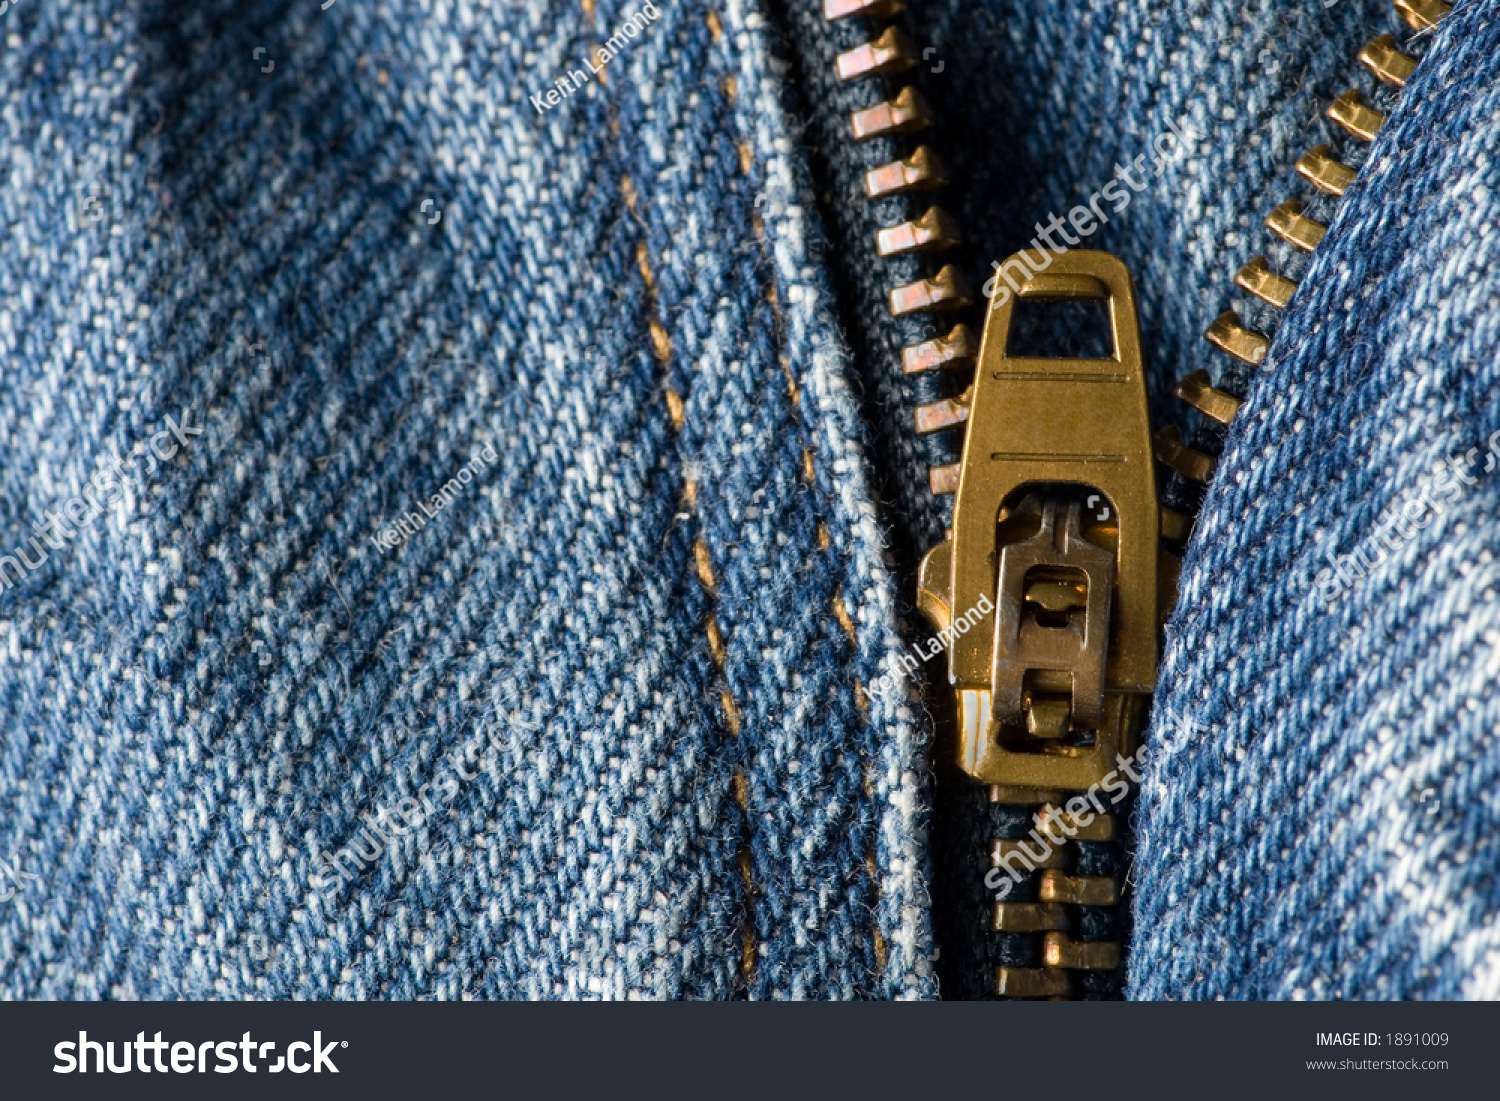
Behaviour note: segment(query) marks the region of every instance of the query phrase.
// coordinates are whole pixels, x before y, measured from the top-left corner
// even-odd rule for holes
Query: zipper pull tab
[[[1104,252],[1067,251],[989,312],[967,408],[967,427],[951,536],[924,557],[919,578],[919,606],[949,645],[949,678],[958,698],[960,766],[978,781],[1005,788],[1052,792],[1089,790],[1118,770],[1117,756],[1131,754],[1155,684],[1158,651],[1158,548],[1160,521],[1144,371],[1132,280],[1123,262]],[[1114,354],[1108,359],[1021,358],[1008,355],[1015,300],[1104,301],[1110,314]]]

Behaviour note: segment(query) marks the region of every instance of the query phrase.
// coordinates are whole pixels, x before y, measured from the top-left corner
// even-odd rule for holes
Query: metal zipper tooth
[[[1113,971],[1119,967],[1121,958],[1120,946],[1114,942],[1089,942],[1073,941],[1062,933],[1045,933],[1043,940],[1043,963],[1050,968],[1101,970]]]
[[[1340,197],[1355,178],[1355,171],[1337,160],[1328,145],[1320,144],[1307,151],[1297,162],[1296,171],[1321,191]]]
[[[1451,5],[1441,0],[1395,0],[1395,8],[1404,20],[1413,30],[1421,32],[1433,29],[1441,19],[1451,12]]]
[[[1197,369],[1178,382],[1175,393],[1177,397],[1213,419],[1227,425],[1232,421],[1242,403],[1240,398],[1212,386],[1207,370]]]
[[[1307,217],[1302,213],[1304,206],[1299,199],[1290,199],[1281,204],[1266,218],[1265,225],[1273,233],[1288,243],[1307,252],[1314,251],[1327,232],[1327,227]]]
[[[995,902],[992,913],[991,931],[1012,934],[1041,934],[1040,967],[998,967],[993,992],[1003,997],[1021,999],[1054,999],[1075,997],[1074,971],[1115,971],[1121,963],[1122,949],[1117,941],[1079,941],[1069,935],[1076,919],[1073,907],[1118,905],[1121,885],[1114,877],[1073,875],[1069,871],[1077,851],[1076,841],[1113,841],[1117,833],[1113,814],[1095,815],[1086,826],[1062,808],[1070,793],[1045,789],[990,785],[990,802],[1033,807],[1036,833],[1059,840],[1040,863],[1027,859],[1039,873],[1035,878],[1036,902]],[[1006,868],[1005,862],[1024,842],[996,838],[991,843],[991,868]]]
[[[1326,116],[1355,138],[1368,142],[1373,140],[1386,119],[1383,113],[1365,104],[1359,92],[1351,89],[1344,92],[1335,99],[1326,110]]]
[[[904,4],[897,0],[824,0],[823,7],[824,17],[831,22],[858,16],[873,18],[892,18],[904,11]]]
[[[1206,484],[1211,478],[1217,462],[1215,458],[1183,443],[1177,426],[1169,426],[1158,431],[1154,438],[1156,458],[1183,477],[1197,483]]]
[[[1359,60],[1378,80],[1402,89],[1417,66],[1417,61],[1397,48],[1392,35],[1384,34],[1370,41],[1360,52]]]
[[[909,157],[867,171],[865,178],[866,197],[876,199],[899,194],[926,191],[946,183],[948,177],[946,168],[938,157],[924,144]]]
[[[1003,966],[998,969],[996,993],[1004,997],[1027,999],[1058,999],[1071,997],[1072,991],[1071,979],[1067,971],[1059,969],[1025,968]]]
[[[886,25],[871,40],[837,55],[835,73],[843,83],[864,78],[882,78],[911,70],[920,60],[918,48],[900,28]],[[893,287],[888,294],[888,307],[893,317],[943,313],[965,308],[973,303],[975,294],[957,269],[947,264],[931,276]],[[944,251],[959,243],[961,236],[956,220],[940,206],[932,206],[914,219],[878,229],[875,236],[876,255],[885,258]],[[851,133],[856,141],[910,134],[932,126],[933,114],[922,95],[907,85],[882,102],[850,114]],[[928,146],[922,145],[906,156],[866,171],[864,179],[865,194],[872,199],[929,191],[948,181],[947,168]],[[902,367],[905,374],[968,368],[977,356],[978,341],[966,326],[958,325],[944,338],[926,340],[902,348]],[[969,413],[964,397],[925,404],[914,411],[918,432],[923,434],[963,426]],[[905,9],[899,0],[824,0],[823,13],[829,21],[858,16],[888,19]],[[938,495],[957,491],[957,473],[937,466],[929,471],[929,487]]]
[[[1204,335],[1217,348],[1252,366],[1260,366],[1270,347],[1269,337],[1245,328],[1237,314],[1230,310],[1218,316]],[[1293,198],[1277,206],[1264,223],[1278,238],[1305,252],[1314,252],[1326,234],[1328,227],[1305,216],[1303,202]],[[1357,60],[1379,80],[1402,89],[1418,64],[1416,59],[1400,51],[1392,35],[1386,34],[1372,39],[1360,51]],[[1336,158],[1327,144],[1315,146],[1298,159],[1295,170],[1318,190],[1341,198],[1358,173]],[[1327,106],[1325,115],[1354,139],[1373,142],[1386,116],[1366,103],[1358,91],[1350,89],[1342,93]],[[1234,279],[1237,286],[1279,310],[1286,307],[1298,284],[1274,272],[1264,256],[1256,256],[1240,268]],[[1176,396],[1213,418],[1227,424],[1239,407],[1237,397],[1211,387],[1206,372],[1195,371],[1179,382]],[[1212,459],[1183,445],[1179,438],[1157,436],[1158,457],[1184,476],[1202,482],[1196,474],[1212,471]],[[1408,25],[1420,33],[1432,30],[1452,9],[1444,0],[1393,0],[1393,6]]]
[[[929,491],[937,496],[941,496],[954,494],[958,491],[962,462],[929,467]]]
[[[974,366],[978,353],[979,344],[970,326],[961,323],[957,325],[944,337],[909,345],[902,349],[903,371],[907,374],[916,374],[933,370],[961,369]]]
[[[973,392],[969,390],[957,398],[949,398],[919,405],[915,411],[915,429],[917,433],[923,435],[960,425],[967,421],[970,409],[969,403]]]
[[[1244,327],[1235,311],[1226,311],[1215,320],[1205,334],[1206,339],[1216,347],[1240,360],[1253,366],[1259,366],[1269,348],[1270,342],[1268,337]]]
[[[1052,868],[1042,872],[1038,885],[1038,898],[1044,902],[1055,902],[1076,905],[1107,906],[1116,904],[1119,899],[1119,883],[1112,877],[1086,876],[1071,876]]]
[[[1068,911],[1060,903],[996,903],[992,927],[995,932],[1024,933],[1035,933],[1068,930],[1070,922]]]
[[[1241,267],[1235,278],[1235,284],[1265,302],[1278,308],[1285,308],[1297,286],[1295,282],[1272,271],[1268,260],[1263,256],[1256,256]]]
[[[933,121],[930,109],[921,95],[913,87],[903,87],[893,99],[853,113],[851,117],[851,127],[855,141],[915,132],[930,126]]]
[[[919,57],[915,44],[896,27],[889,27],[877,39],[838,55],[835,66],[839,79],[845,82],[867,76],[895,74],[907,71],[918,63]]]
[[[1160,519],[1159,526],[1161,538],[1167,543],[1180,548],[1187,542],[1193,527],[1194,517],[1188,513],[1163,506],[1160,510]]]
[[[893,316],[900,317],[923,312],[947,312],[971,305],[974,297],[971,287],[959,271],[952,265],[945,265],[932,277],[893,288],[889,295],[889,307]]]
[[[891,257],[914,252],[943,250],[956,245],[960,238],[955,220],[940,207],[932,207],[917,219],[877,231],[876,252],[882,257]]]

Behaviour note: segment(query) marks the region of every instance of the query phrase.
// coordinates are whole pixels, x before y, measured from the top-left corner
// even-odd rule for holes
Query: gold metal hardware
[[[1396,46],[1392,35],[1384,34],[1370,41],[1360,52],[1358,61],[1383,82],[1402,89],[1418,65],[1415,59],[1401,52]]]
[[[907,36],[896,27],[889,27],[875,40],[840,54],[836,59],[836,73],[842,82],[866,76],[895,74],[907,71],[918,63],[919,55],[916,47]]]
[[[1290,244],[1309,252],[1314,251],[1326,233],[1327,227],[1303,215],[1303,205],[1300,200],[1293,199],[1282,203],[1267,217],[1265,224],[1275,235]]]
[[[939,496],[957,493],[961,464],[953,463],[929,468],[929,488],[932,493]]]
[[[823,7],[824,17],[831,22],[857,16],[872,18],[893,18],[904,11],[904,5],[898,0],[824,0]]]
[[[852,113],[851,126],[854,139],[858,141],[879,137],[910,133],[930,126],[933,120],[930,109],[923,98],[911,86],[900,89],[895,99]]]
[[[1092,942],[1074,941],[1060,933],[1048,932],[1043,939],[1043,962],[1050,968],[1102,970],[1115,970],[1120,964],[1120,946],[1112,942]]]
[[[1107,906],[1117,903],[1119,895],[1119,885],[1113,877],[1073,876],[1054,869],[1043,870],[1038,883],[1038,898],[1043,902],[1067,903],[1073,905]]]
[[[996,903],[992,928],[998,932],[1032,932],[1065,931],[1070,927],[1070,913],[1063,905],[1055,903]]]
[[[939,158],[924,144],[913,152],[910,157],[892,162],[867,171],[865,178],[866,195],[873,200],[897,194],[931,190],[947,182],[947,170]]]
[[[915,410],[915,426],[917,434],[926,434],[956,426],[965,422],[969,414],[969,391],[957,398],[945,399],[920,405]]]
[[[1277,308],[1285,308],[1297,286],[1295,282],[1272,271],[1268,260],[1263,256],[1256,256],[1242,266],[1235,278],[1236,284],[1247,292]]]
[[[948,630],[957,615],[969,625],[950,645],[948,665],[959,708],[960,765],[978,780],[1004,788],[1084,791],[1117,768],[1116,755],[1131,751],[1154,682],[1157,653],[1157,555],[1159,512],[1134,290],[1123,263],[1105,253],[1077,249],[1056,258],[1048,271],[1034,275],[1014,297],[1024,300],[1097,300],[1107,304],[1113,328],[1113,355],[1106,359],[1020,358],[1008,353],[1015,298],[989,311],[969,402],[964,457],[959,469],[952,535],[922,560],[918,604],[939,631]]]
[[[932,207],[916,220],[878,230],[877,235],[877,253],[884,258],[912,252],[942,250],[957,244],[959,240],[959,233],[954,219],[939,207]]]
[[[1395,0],[1394,6],[1405,22],[1414,30],[1420,32],[1433,29],[1451,10],[1451,5],[1441,0]]]
[[[1179,547],[1184,545],[1191,533],[1194,518],[1188,514],[1164,506],[1160,511],[1160,525],[1162,538],[1165,543]]]
[[[1035,824],[1039,833],[1055,837],[1066,836],[1077,840],[1107,842],[1115,839],[1115,820],[1112,814],[1099,814],[1089,811],[1074,815],[1061,806],[1063,799],[1049,801],[1035,816]]]
[[[955,369],[972,367],[978,355],[978,342],[969,326],[960,324],[951,329],[947,336],[906,346],[902,354],[903,369],[906,374],[915,374],[936,369]]]
[[[1357,90],[1347,90],[1338,96],[1327,108],[1326,115],[1348,133],[1364,141],[1373,141],[1385,118],[1383,113],[1365,104]]]
[[[892,288],[889,294],[889,306],[891,314],[898,317],[921,312],[945,312],[966,307],[973,303],[973,293],[967,281],[953,265],[945,265],[934,277]]]
[[[1018,998],[1067,998],[1071,995],[1072,983],[1067,971],[1058,969],[1000,967],[997,974],[996,992],[999,996]]]
[[[1270,341],[1264,335],[1245,329],[1235,311],[1226,311],[1215,320],[1205,334],[1208,341],[1221,350],[1248,364],[1259,366],[1269,349]]]
[[[1198,369],[1183,378],[1177,385],[1176,396],[1206,415],[1223,424],[1230,424],[1241,405],[1241,399],[1213,387],[1206,369]]]
[[[991,784],[988,791],[989,801],[1008,805],[1027,806],[1041,806],[1063,803],[1068,799],[1067,793],[1061,790],[1000,784]]]
[[[1158,430],[1154,438],[1156,458],[1183,477],[1202,484],[1210,480],[1217,463],[1212,456],[1184,444],[1181,440],[1179,431],[1174,425]]]
[[[1355,171],[1337,160],[1328,145],[1320,144],[1307,151],[1296,163],[1297,172],[1319,189],[1340,197],[1355,178]]]

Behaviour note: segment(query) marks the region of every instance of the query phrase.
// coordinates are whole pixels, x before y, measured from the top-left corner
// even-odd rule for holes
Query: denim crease
[[[187,407],[205,428],[147,496],[127,499],[0,599],[0,846],[37,878],[0,909],[0,993],[13,998],[925,997],[933,994],[925,900],[923,734],[908,704],[862,693],[900,643],[844,344],[833,317],[775,43],[757,6],[670,4],[591,83],[542,116],[528,102],[635,10],[605,1],[592,8],[252,4],[21,6],[8,13],[0,327],[8,379],[0,409],[0,532],[19,534],[166,414]],[[317,862],[378,810],[413,796],[488,721],[498,745],[442,813],[398,835],[332,904],[311,888]],[[385,555],[370,540],[489,444],[499,460]]]
[[[542,111],[533,102],[628,22],[640,0],[469,5],[83,3],[12,5],[0,18],[0,555],[25,544],[24,577],[0,564],[0,998],[925,998],[981,995],[993,978],[988,842],[1001,827],[980,786],[932,782],[942,676],[872,689],[924,630],[911,605],[917,561],[946,529],[948,504],[926,493],[926,464],[953,458],[954,440],[912,435],[912,408],[958,383],[902,375],[898,348],[948,325],[887,316],[886,293],[926,269],[916,260],[873,261],[871,233],[920,213],[928,199],[865,200],[862,174],[905,147],[848,141],[848,112],[882,98],[878,83],[834,80],[833,56],[865,39],[858,21],[829,24],[816,0],[665,0],[597,75]],[[1496,0],[1461,0],[1437,31],[1409,44],[1423,61],[1401,95],[1375,91],[1353,56],[1375,32],[1404,32],[1386,1],[1043,5],[911,2],[903,24],[935,58],[910,74],[936,110],[928,140],[953,170],[942,200],[965,232],[955,261],[973,284],[1177,124],[1203,136],[1090,240],[1133,270],[1157,423],[1185,423],[1171,386],[1195,367],[1248,389],[1188,548],[1167,641],[1138,812],[1128,993],[1148,997],[1498,997],[1495,702],[1497,478],[1483,476],[1333,602],[1318,594],[1317,572],[1367,541],[1381,517],[1500,427],[1495,138],[1500,131]],[[1307,212],[1331,227],[1311,259],[1269,240],[1263,216],[1298,189],[1296,157],[1328,136],[1325,103],[1356,84],[1389,117],[1343,200],[1313,199]],[[111,461],[141,465],[168,415],[203,431],[65,539],[38,534]],[[1275,338],[1261,370],[1234,366],[1201,341],[1205,326],[1229,305]],[[1262,251],[1302,287],[1279,317],[1230,289],[1237,264]],[[382,537],[463,469],[473,477],[397,540]],[[348,844],[363,862],[337,891],[320,891],[327,859]],[[431,813],[390,819],[457,772]]]
[[[1500,120],[1500,29],[1493,4],[1470,1],[1442,23],[1337,211],[1233,427],[1183,570],[1180,608],[1171,626],[1155,714],[1191,714],[1201,733],[1163,739],[1148,767],[1141,799],[1132,994],[1152,998],[1494,998],[1500,995],[1500,949],[1493,917],[1500,902],[1495,673],[1500,661],[1495,547],[1500,481],[1482,469],[1490,437],[1500,426],[1500,295],[1494,139]],[[1371,536],[1384,513],[1475,447],[1474,483],[1396,543],[1389,561],[1330,601],[1319,589],[1318,575]]]

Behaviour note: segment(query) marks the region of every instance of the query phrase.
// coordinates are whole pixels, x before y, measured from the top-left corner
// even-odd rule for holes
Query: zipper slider
[[[972,778],[1008,790],[1025,789],[1047,804],[1056,792],[1085,791],[1104,782],[1132,752],[1154,688],[1158,655],[1158,550],[1161,524],[1141,346],[1131,275],[1122,262],[1105,252],[1066,252],[989,312],[967,405],[967,427],[951,536],[924,557],[919,574],[918,606],[949,643],[949,678],[958,699],[959,764]],[[1015,300],[1103,300],[1111,318],[1114,354],[1108,359],[1019,358],[1007,354]]]

